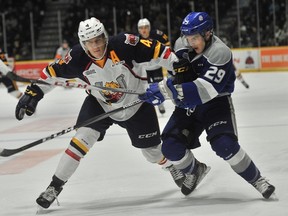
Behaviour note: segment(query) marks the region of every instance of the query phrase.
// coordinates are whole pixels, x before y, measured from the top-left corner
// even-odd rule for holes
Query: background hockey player
[[[69,78],[77,78],[85,81],[92,85],[104,86],[119,88],[132,89],[140,92],[144,92],[147,86],[146,73],[143,67],[146,65],[157,64],[173,71],[172,63],[178,60],[175,54],[171,52],[170,48],[165,46],[156,40],[150,40],[140,41],[138,36],[126,33],[122,33],[109,39],[103,24],[97,19],[93,17],[84,21],[80,22],[78,33],[80,44],[74,46],[64,60],[60,60],[46,67],[41,74],[41,78],[47,81],[58,77]],[[62,190],[64,185],[76,170],[81,160],[88,152],[94,143],[103,139],[108,128],[115,123],[126,129],[134,147],[141,149],[144,156],[149,162],[166,166],[166,160],[163,156],[161,150],[161,143],[159,126],[156,112],[154,106],[148,103],[141,103],[137,105],[114,114],[110,117],[78,129],[61,159],[51,182],[45,191],[37,198],[36,202],[44,208],[48,208],[57,197]],[[114,109],[122,107],[138,99],[138,95],[132,94],[129,95],[119,92],[91,90],[85,100],[80,111],[77,121],[77,124]],[[16,108],[16,118],[21,121],[26,113],[29,116],[33,114],[38,103],[50,89],[50,86],[38,85],[32,85],[27,87],[25,94],[20,100]],[[183,175],[178,179],[180,172],[169,165],[169,169],[176,183],[181,185],[184,176]],[[107,152],[107,160],[109,157],[109,152]]]
[[[166,46],[170,47],[170,42],[167,35],[161,31],[157,29],[151,29],[151,25],[149,20],[146,18],[144,18],[139,20],[137,25],[138,29],[138,32],[141,38],[147,39],[151,38],[157,40]],[[147,74],[147,78],[149,83],[158,82],[162,81],[164,76],[163,72],[163,68],[158,66],[154,69],[152,69],[146,70]],[[165,111],[164,103],[158,105],[159,113],[164,114],[166,110]]]
[[[178,42],[177,47],[174,49],[180,58],[179,63],[174,63],[174,70],[176,73],[173,79],[169,79],[160,83],[151,84],[147,90],[146,95],[140,98],[148,102],[156,100],[160,102],[169,96],[176,105],[175,109],[164,130],[162,136],[162,151],[166,158],[172,161],[172,164],[186,174],[186,178],[182,185],[181,192],[185,195],[190,194],[195,188],[203,177],[207,172],[207,166],[198,162],[190,149],[200,147],[199,138],[203,131],[205,130],[212,149],[217,155],[225,160],[237,174],[254,187],[267,199],[274,193],[275,187],[268,182],[261,174],[259,170],[249,156],[239,144],[238,139],[235,116],[231,95],[234,89],[234,83],[236,78],[233,63],[232,52],[218,37],[213,34],[213,21],[207,13],[203,12],[191,12],[184,19],[181,26],[181,31],[184,40],[182,44]]]
[[[7,89],[8,93],[17,99],[21,97],[22,93],[22,92],[19,91],[17,83],[14,81],[13,81],[6,76],[7,73],[13,71],[14,63],[13,65],[9,65],[8,60],[8,56],[0,47],[0,84],[3,83]]]
[[[54,60],[64,59],[66,55],[70,50],[70,48],[69,44],[67,40],[63,40],[63,41],[60,47],[57,48],[55,55]]]
[[[235,72],[237,80],[238,80],[242,83],[244,87],[248,89],[249,87],[249,85],[244,79],[241,72],[236,68],[235,64],[233,64],[233,65]]]

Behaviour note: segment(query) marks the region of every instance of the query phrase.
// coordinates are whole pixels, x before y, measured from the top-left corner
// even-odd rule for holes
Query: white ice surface
[[[236,80],[236,88],[233,96],[237,119],[240,144],[252,158],[261,171],[263,176],[267,177],[276,187],[276,195],[278,200],[266,201],[254,188],[233,172],[227,163],[214,154],[205,139],[205,134],[201,135],[202,147],[194,151],[195,156],[212,167],[210,172],[200,185],[190,197],[184,197],[174,183],[169,173],[163,170],[158,166],[147,162],[138,149],[132,147],[125,130],[116,125],[109,129],[104,140],[96,144],[82,161],[78,169],[65,186],[59,198],[60,206],[55,203],[47,210],[42,210],[37,214],[46,214],[56,216],[124,215],[179,216],[189,215],[218,216],[222,215],[239,216],[288,216],[288,168],[287,164],[288,154],[287,136],[288,132],[288,72],[266,73],[246,73],[242,75],[250,85],[250,89],[245,89],[240,82]],[[13,156],[0,158],[0,216],[27,216],[36,215],[37,207],[35,200],[50,182],[62,153],[69,143],[74,131]],[[6,89],[1,85],[0,90],[0,148],[16,148],[52,134],[73,125],[85,95],[84,91],[79,89],[64,89],[58,87],[47,95],[39,104],[36,114],[21,121],[14,119],[14,112],[17,100],[6,93]],[[165,105],[167,111],[163,116],[159,116],[159,121],[162,129],[173,109],[172,104],[166,100]],[[45,151],[54,152],[55,156],[45,156]]]

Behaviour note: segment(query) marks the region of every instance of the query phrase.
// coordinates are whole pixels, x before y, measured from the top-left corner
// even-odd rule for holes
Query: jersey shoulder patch
[[[130,34],[126,33],[125,35],[125,39],[124,43],[127,44],[134,46],[135,46],[137,45],[139,41],[139,37],[133,34]]]
[[[159,31],[161,30],[156,29],[156,34],[162,36],[164,34],[163,31]]]

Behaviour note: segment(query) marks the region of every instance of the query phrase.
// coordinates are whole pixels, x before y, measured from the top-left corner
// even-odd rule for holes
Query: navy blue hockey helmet
[[[180,29],[182,34],[185,35],[193,35],[198,33],[203,36],[204,36],[205,32],[209,31],[213,29],[213,21],[209,15],[207,13],[203,12],[191,12],[185,17],[183,21]]]

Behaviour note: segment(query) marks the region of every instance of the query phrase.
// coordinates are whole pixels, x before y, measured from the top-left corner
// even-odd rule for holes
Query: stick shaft
[[[55,138],[70,132],[74,130],[75,129],[86,126],[99,121],[108,117],[118,112],[122,111],[126,109],[134,106],[143,102],[144,101],[138,100],[137,100],[118,108],[94,117],[86,121],[67,128],[63,130],[40,139],[30,143],[22,146],[22,147],[14,149],[1,149],[0,147],[0,156],[4,157],[8,157],[38,145]]]
[[[42,80],[32,79],[19,76],[16,74],[12,72],[8,72],[6,76],[15,81],[22,82],[27,82],[39,84],[49,85],[66,87],[70,87],[83,89],[90,90],[104,90],[108,91],[125,93],[132,94],[140,95],[144,93],[145,92],[138,92],[134,90],[122,88],[113,88],[102,86],[96,86],[90,85],[84,82],[76,82],[73,80],[66,79],[64,80],[57,80],[49,82],[46,82]]]

